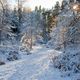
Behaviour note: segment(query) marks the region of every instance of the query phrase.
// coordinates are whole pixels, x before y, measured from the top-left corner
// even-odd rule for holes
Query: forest
[[[15,4],[11,9],[11,5],[14,3],[9,4],[11,3],[7,0],[0,0],[0,80],[80,80],[80,0],[62,0],[62,2],[56,1],[55,5],[52,6],[52,8],[47,9],[41,5],[35,6],[35,9],[33,10],[29,7],[27,7],[27,4],[24,4],[28,2],[28,0],[15,0]]]

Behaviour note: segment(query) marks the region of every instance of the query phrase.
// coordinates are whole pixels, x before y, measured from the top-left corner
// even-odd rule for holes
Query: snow
[[[10,22],[13,23],[14,20],[17,24],[17,25],[15,23],[15,26],[7,25],[3,27],[2,34],[1,33],[2,40],[1,38],[0,53],[0,62],[5,62],[5,65],[1,65],[0,68],[0,80],[80,80],[80,49],[80,44],[73,44],[76,42],[80,42],[80,31],[79,25],[80,27],[80,20],[79,22],[80,15],[76,14],[78,13],[73,12],[69,6],[69,2],[68,0],[62,0],[68,2],[68,4],[65,5],[64,8],[57,17],[57,25],[56,23],[55,28],[53,27],[52,31],[50,34],[51,40],[47,42],[49,43],[43,45],[43,37],[41,36],[43,24],[41,24],[43,20],[42,21],[42,16],[40,13],[39,15],[35,12],[34,11],[30,13],[24,13],[23,16],[24,16],[21,23],[21,27],[18,26],[17,18],[18,17],[14,14],[15,15],[11,18],[15,17],[13,21],[11,20]],[[30,52],[26,49],[30,46],[27,43],[26,45],[26,40],[30,40],[31,36],[33,38],[33,42],[32,40],[33,46],[32,51],[30,51],[31,55],[27,53]],[[19,59],[14,61],[9,61],[7,60],[9,56],[10,58],[15,58],[13,54],[15,53],[19,53],[19,54],[15,56]],[[20,28],[20,33],[18,34],[13,32],[11,28],[17,28],[16,26],[17,26]],[[17,40],[15,39],[19,38],[20,36],[21,38],[20,42]],[[66,42],[67,44],[65,48],[65,46]],[[8,55],[11,53],[13,55]],[[23,38],[25,39],[23,42]],[[9,38],[9,39],[7,38],[8,36]],[[22,49],[25,48],[25,50]],[[9,36],[6,35],[8,34]],[[26,52],[27,50],[28,52]],[[18,58],[19,57],[21,58]]]
[[[53,68],[50,63],[51,59],[50,61],[50,56],[53,52],[55,57],[56,54],[57,56],[61,54],[62,52],[57,51],[52,49],[46,48],[43,46],[34,46],[32,52],[31,50],[32,54],[28,55],[26,54],[22,54],[22,59],[17,61],[9,62],[5,65],[1,66],[0,67],[0,80],[73,80],[75,79],[71,79],[68,77],[64,78],[66,77],[61,77],[61,72],[57,69]]]
[[[80,49],[79,51],[80,47],[80,33],[79,29],[80,31],[79,26],[80,26],[80,22],[79,18],[80,20],[80,15],[77,14],[72,11],[71,9],[65,8],[59,15],[57,18],[58,23],[57,24],[55,28],[53,30],[51,34],[51,40],[47,43],[47,47],[50,47],[57,50],[62,50],[63,53],[61,55],[57,56],[54,57],[54,54],[52,55],[51,56],[53,60],[53,63],[52,63],[54,67],[60,70],[64,75],[61,76],[64,76],[66,78],[67,76],[74,77],[70,80],[78,80],[78,79],[80,80],[80,76],[79,78],[80,74]],[[69,80],[68,78],[67,80]]]

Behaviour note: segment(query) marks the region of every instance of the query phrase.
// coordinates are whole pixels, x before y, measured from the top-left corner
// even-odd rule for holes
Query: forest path
[[[61,73],[55,69],[50,67],[50,57],[49,57],[51,53],[54,53],[54,55],[57,54],[61,54],[61,52],[56,51],[52,49],[45,48],[40,46],[36,47],[34,47],[34,48],[31,55],[27,55],[25,54],[23,55],[21,60],[12,62],[9,63],[0,67],[0,80],[66,80],[62,78],[61,77],[60,75]]]

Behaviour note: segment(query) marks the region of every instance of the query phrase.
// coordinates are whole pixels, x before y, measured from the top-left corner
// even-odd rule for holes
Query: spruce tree
[[[54,14],[57,15],[59,14],[60,9],[60,5],[58,1],[57,1],[54,8]]]
[[[38,7],[36,5],[35,7],[35,12],[39,11],[38,10]]]

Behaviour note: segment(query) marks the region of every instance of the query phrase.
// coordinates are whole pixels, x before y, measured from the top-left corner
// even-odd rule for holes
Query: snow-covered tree
[[[60,5],[58,1],[57,1],[54,7],[54,15],[58,15],[60,11]]]
[[[59,55],[52,58],[53,63],[55,68],[57,68],[61,70],[61,71],[66,73],[67,74],[69,74],[66,76],[70,76],[72,74],[76,73],[80,73],[80,60],[79,62],[80,53],[79,55],[80,51],[78,50],[80,47],[80,26],[79,28],[80,24],[80,15],[77,13],[76,12],[74,16],[74,14],[72,10],[69,5],[71,3],[67,3],[64,7],[60,14],[58,15],[57,19],[57,23],[56,28],[54,28],[52,33],[51,34],[52,39],[48,42],[48,46],[49,45],[54,48],[54,49],[59,50],[63,53]],[[67,2],[67,0],[62,0],[65,1]],[[70,73],[67,73],[68,71]],[[74,11],[75,13],[75,9]]]

